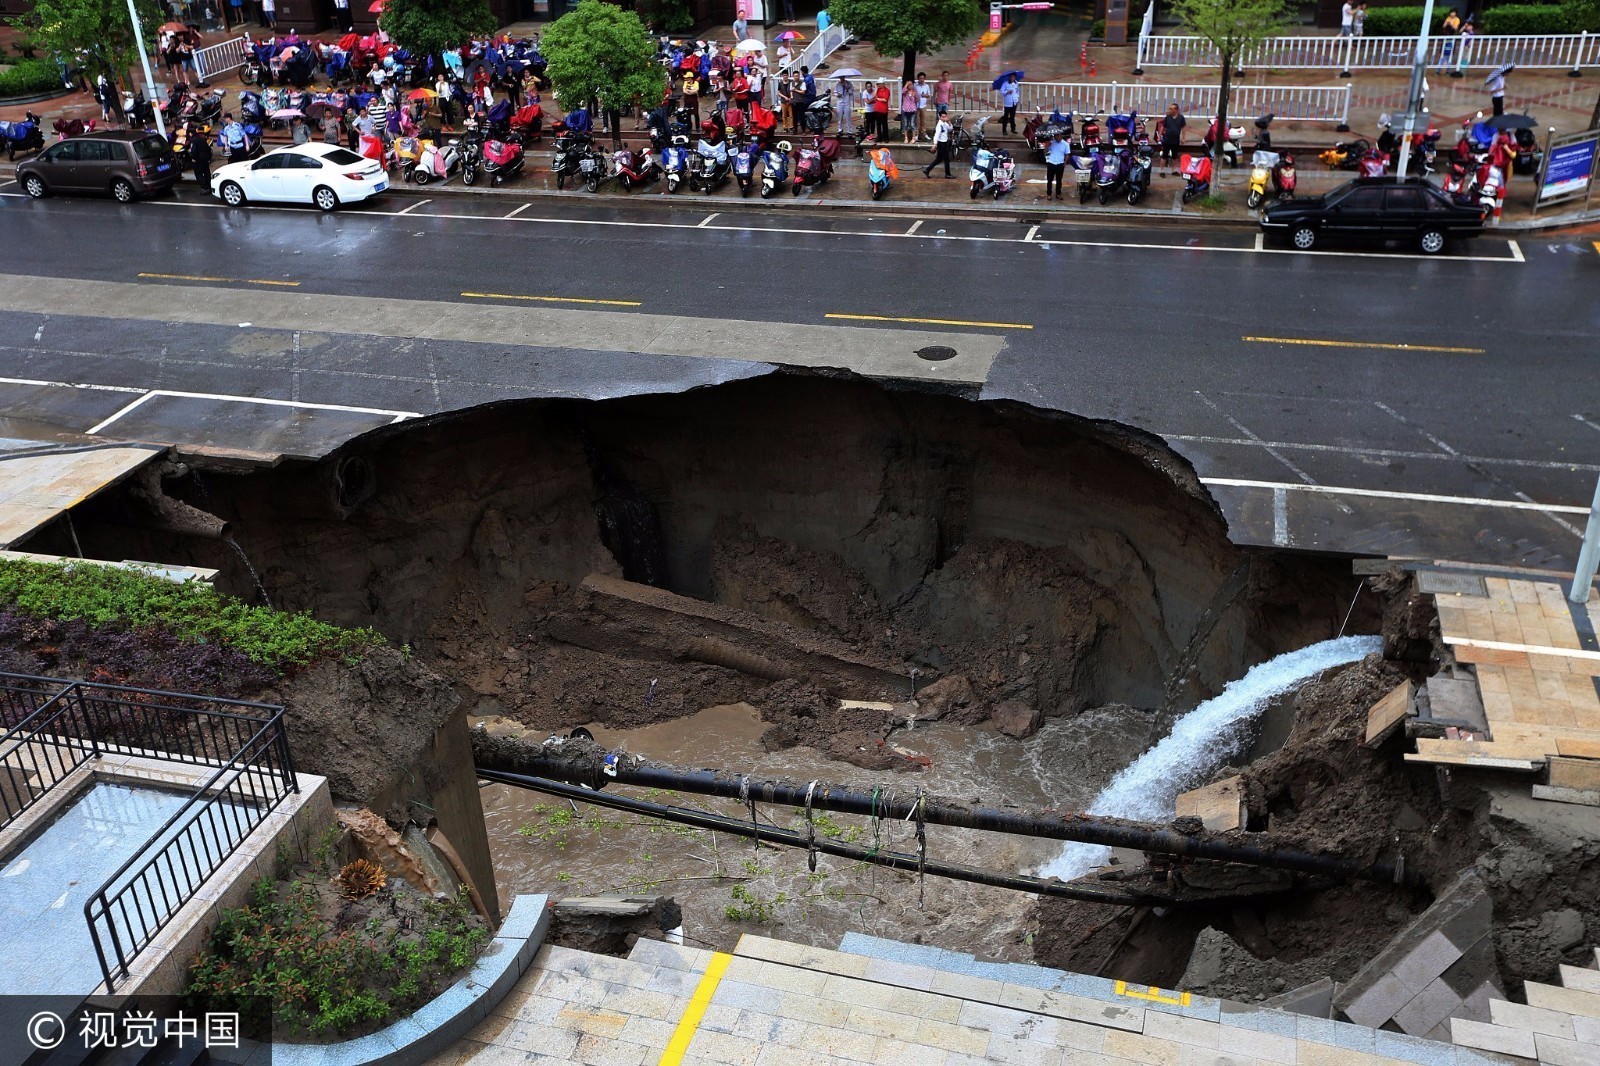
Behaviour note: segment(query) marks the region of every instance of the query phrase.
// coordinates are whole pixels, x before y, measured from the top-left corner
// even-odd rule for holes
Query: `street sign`
[[[1549,143],[1539,184],[1537,201],[1541,205],[1588,195],[1594,177],[1596,150],[1600,143],[1600,131],[1588,131]]]

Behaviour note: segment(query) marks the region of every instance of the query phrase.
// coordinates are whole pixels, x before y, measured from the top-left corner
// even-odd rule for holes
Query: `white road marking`
[[[1257,232],[1255,239],[1255,251],[1260,252],[1265,251],[1265,243],[1264,245],[1265,235],[1263,232]]]
[[[1588,507],[1546,504],[1516,500],[1456,496],[1348,487],[1213,477],[1201,477],[1202,484],[1221,487],[1254,488],[1283,492],[1297,491],[1344,496],[1404,500],[1418,502],[1567,514],[1588,514]]]
[[[923,220],[920,219],[915,221],[903,236],[911,236],[915,235],[923,224]]]
[[[1165,440],[1192,443],[1268,447],[1285,450],[1334,453],[1366,458],[1389,458],[1427,460],[1460,461],[1489,465],[1502,465],[1566,471],[1600,472],[1600,465],[1557,461],[1473,456],[1453,457],[1444,453],[1362,448],[1338,445],[1277,441],[1268,441],[1200,435],[1163,434]]]
[[[147,392],[137,399],[119,409],[114,413],[85,431],[85,435],[96,435],[109,426],[154,397],[157,393]]]
[[[509,214],[503,217],[506,219],[510,219],[515,218],[530,207],[532,203],[524,203],[518,207]]]
[[[1201,391],[1195,389],[1195,395],[1215,412],[1258,445],[1262,447],[1272,456],[1309,486],[1316,486],[1317,482],[1308,473],[1279,451],[1270,446],[1267,442],[1222,409]],[[1348,507],[1336,501],[1336,505],[1347,514],[1352,513]]]
[[[1515,261],[1524,263],[1525,259],[1519,244],[1516,240],[1507,239],[1507,244]]]
[[[720,216],[720,212],[714,212],[701,221],[696,228],[706,228],[708,224]]]
[[[1287,489],[1280,486],[1273,489],[1273,505],[1274,545],[1284,547],[1289,546],[1287,506]]]
[[[432,202],[431,199],[424,199],[416,202],[398,213],[400,215],[406,215],[422,206]]]
[[[1031,225],[1023,239],[1024,243],[1032,243],[1041,226],[1037,225]]]
[[[0,377],[0,384],[10,384],[32,386],[45,386],[66,387],[89,390],[118,392],[132,394],[142,394],[147,390],[140,388],[76,382],[65,382],[46,380]]]
[[[1574,414],[1572,417],[1579,422],[1597,431],[1600,431],[1600,425],[1592,421],[1580,414]]]

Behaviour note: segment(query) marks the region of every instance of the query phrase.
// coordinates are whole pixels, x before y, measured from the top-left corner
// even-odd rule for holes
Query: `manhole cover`
[[[952,359],[958,354],[955,349],[947,346],[933,345],[918,349],[915,353],[918,357],[928,361],[942,361]]]

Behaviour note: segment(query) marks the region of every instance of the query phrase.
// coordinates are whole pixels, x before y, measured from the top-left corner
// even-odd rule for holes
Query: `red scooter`
[[[625,145],[622,149],[613,153],[613,162],[616,176],[626,190],[656,181],[661,177],[661,169],[650,152],[646,151],[636,153]]]
[[[792,194],[798,196],[803,188],[822,185],[832,176],[833,168],[840,150],[840,141],[835,137],[816,138],[813,148],[803,148],[798,152],[792,189]]]
[[[492,186],[500,184],[517,176],[523,170],[525,163],[525,154],[523,146],[518,138],[514,135],[506,140],[488,140],[483,147],[483,170],[490,180]]]

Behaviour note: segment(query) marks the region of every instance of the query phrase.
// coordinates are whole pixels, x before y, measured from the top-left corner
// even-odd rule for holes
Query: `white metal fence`
[[[193,54],[198,77],[202,79],[236,68],[244,61],[248,47],[248,37],[239,37],[198,50]]]
[[[797,71],[802,67],[808,67],[815,71],[820,63],[849,40],[851,36],[849,31],[837,23],[833,23],[815,37],[781,69],[793,69]]]
[[[1433,68],[1484,69],[1508,62],[1529,69],[1572,69],[1600,64],[1600,34],[1581,34],[1447,36],[1430,38],[1428,60]],[[1409,69],[1414,61],[1417,36],[1378,37],[1288,36],[1273,37],[1247,52],[1240,63],[1247,68],[1306,69],[1348,71],[1362,69]],[[1207,39],[1194,36],[1161,36],[1142,31],[1138,49],[1140,66],[1215,67],[1220,57]]]
[[[1053,111],[1116,114],[1134,111],[1157,118],[1174,102],[1186,116],[1214,116],[1220,87],[1216,85],[1172,85],[1106,82],[1071,83],[1023,81],[1020,85],[1019,115]],[[1230,94],[1230,114],[1251,117],[1271,113],[1283,120],[1345,124],[1348,120],[1352,90],[1347,86],[1234,86]],[[953,81],[950,104],[953,112],[1001,112],[999,94],[988,81]],[[833,92],[837,78],[817,78],[818,94]],[[899,85],[892,84],[890,116],[894,120],[899,110]],[[862,88],[873,83],[869,79],[853,79],[859,108]]]

